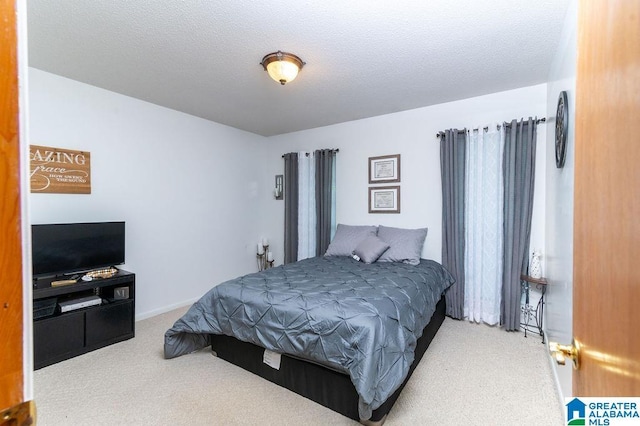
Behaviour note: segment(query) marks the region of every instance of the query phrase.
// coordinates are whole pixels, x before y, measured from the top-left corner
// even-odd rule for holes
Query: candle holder
[[[269,245],[262,244],[262,250],[258,250],[257,255],[258,271],[262,271],[273,267],[274,263],[273,259],[272,254],[269,250]]]

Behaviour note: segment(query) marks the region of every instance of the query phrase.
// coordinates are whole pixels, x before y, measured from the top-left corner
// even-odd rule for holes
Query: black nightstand
[[[547,282],[546,278],[534,278],[523,274],[521,277],[521,281],[522,291],[525,295],[525,302],[521,307],[521,311],[523,312],[524,320],[520,327],[525,331],[525,337],[527,337],[527,332],[534,332],[539,334],[542,338],[542,343],[545,344],[544,337],[543,326],[544,300],[547,287]],[[535,307],[530,304],[530,293],[531,285],[535,285],[535,288],[541,291],[541,296],[536,306]],[[530,324],[531,320],[535,320],[535,324]]]

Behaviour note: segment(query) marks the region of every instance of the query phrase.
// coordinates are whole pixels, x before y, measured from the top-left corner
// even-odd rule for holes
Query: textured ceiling
[[[461,0],[315,0],[274,0],[267,2],[251,0],[99,0],[28,0],[29,66],[265,136],[274,135],[410,109],[545,82],[559,38],[569,0],[501,0],[483,1]],[[307,63],[296,80],[283,87],[270,79],[258,63],[265,54],[278,50],[294,52]]]

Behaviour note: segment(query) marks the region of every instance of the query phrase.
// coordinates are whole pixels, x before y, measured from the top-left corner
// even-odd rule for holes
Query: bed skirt
[[[444,319],[446,309],[444,295],[436,306],[436,310],[417,342],[415,357],[404,382],[380,407],[373,411],[372,418],[365,420],[359,418],[358,409],[359,397],[349,376],[317,364],[288,356],[282,354],[280,368],[277,370],[263,363],[264,348],[251,343],[243,342],[232,337],[224,335],[211,335],[211,344],[212,350],[218,357],[227,361],[327,407],[345,416],[365,424],[381,425],[412,374],[442,323]]]

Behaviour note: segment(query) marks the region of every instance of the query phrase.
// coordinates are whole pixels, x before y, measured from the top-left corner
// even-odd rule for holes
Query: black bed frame
[[[380,407],[373,411],[371,419],[365,420],[359,418],[358,409],[358,403],[359,397],[349,376],[317,364],[291,357],[283,354],[279,370],[267,366],[263,361],[264,348],[250,343],[240,341],[232,337],[224,335],[211,335],[212,350],[218,357],[230,362],[281,386],[323,405],[347,417],[368,424],[382,424],[422,357],[445,318],[445,300],[444,295],[436,306],[436,310],[417,342],[414,361],[411,366],[406,379],[402,384]]]

